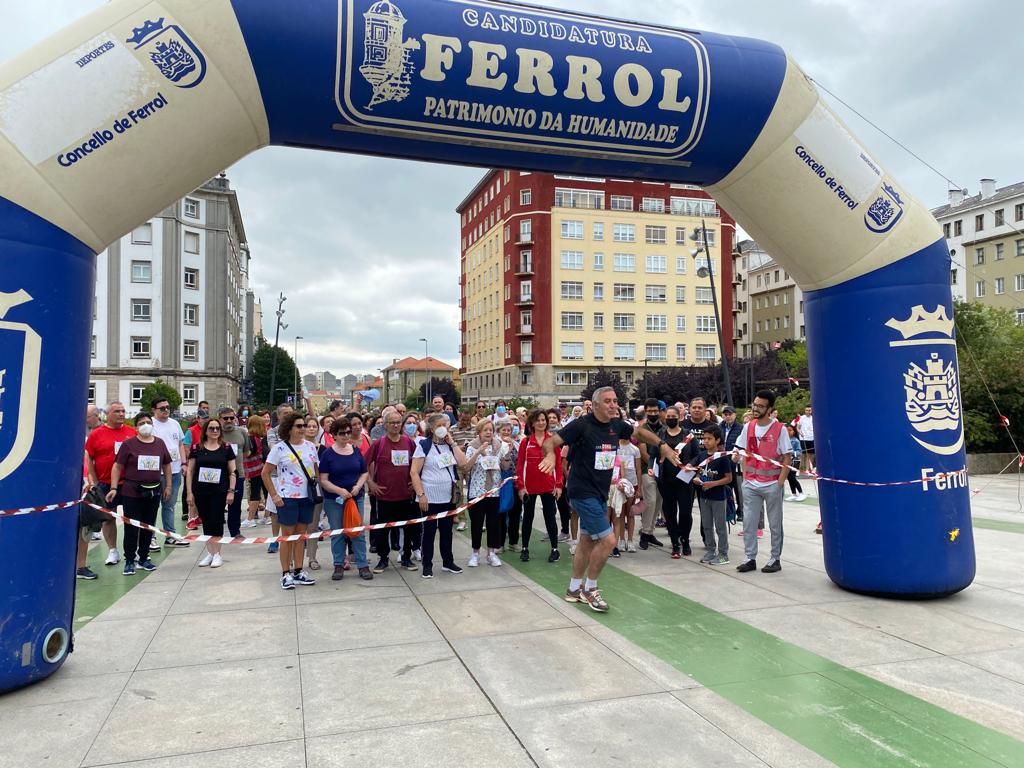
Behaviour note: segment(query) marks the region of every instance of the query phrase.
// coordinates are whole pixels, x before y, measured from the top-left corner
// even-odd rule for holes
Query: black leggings
[[[123,538],[124,557],[126,562],[142,562],[150,557],[149,551],[153,535],[151,531],[125,524]],[[141,498],[125,496],[121,497],[125,515],[130,518],[154,526],[160,505],[161,498],[158,490],[156,495],[150,498]]]
[[[496,497],[485,497],[469,509],[471,528],[471,541],[473,550],[479,550],[481,545],[485,519],[486,521],[487,543],[488,549],[497,549],[501,546],[500,529],[500,500]]]
[[[564,489],[557,502],[557,508],[559,513],[561,529],[561,533],[565,534],[569,534],[570,530],[570,526],[571,510],[568,499],[568,495]],[[552,544],[557,543],[557,540],[553,540]]]
[[[522,503],[517,492],[511,508],[508,512],[499,515],[499,538],[503,545],[507,538],[509,544],[514,545],[518,544],[520,536],[520,524],[522,513]]]
[[[791,470],[787,476],[787,480],[791,493],[794,494],[802,493],[802,487],[796,476],[796,470]]]
[[[226,501],[227,491],[210,494],[194,494],[197,511],[203,526],[203,534],[211,536],[224,536],[224,530]]]
[[[557,506],[556,501],[552,493],[545,493],[537,495],[526,495],[523,504],[522,540],[524,549],[528,549],[533,528],[536,500],[540,498],[546,528],[552,549],[558,549],[558,531]]]
[[[662,511],[673,548],[679,547],[681,542],[688,541],[691,533],[693,521],[692,511],[694,496],[694,487],[690,484],[684,483],[672,477],[670,482],[659,482],[659,488],[662,498]]]

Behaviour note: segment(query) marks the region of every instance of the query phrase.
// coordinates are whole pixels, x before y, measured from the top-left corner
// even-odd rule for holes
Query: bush
[[[142,393],[141,400],[143,410],[151,411],[153,402],[165,398],[169,401],[172,413],[177,412],[182,402],[182,398],[175,388],[159,379],[154,382],[146,386]]]
[[[787,424],[793,420],[797,415],[803,415],[805,407],[811,405],[811,398],[808,390],[801,388],[794,388],[791,392],[786,395],[777,398],[775,405],[779,413],[778,418],[782,423]]]

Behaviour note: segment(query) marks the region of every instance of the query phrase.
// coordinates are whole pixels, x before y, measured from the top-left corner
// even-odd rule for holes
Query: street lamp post
[[[705,268],[698,269],[698,276],[703,277],[707,276],[711,287],[714,312],[715,316],[722,362],[726,404],[732,406],[732,398],[728,358],[725,345],[724,332],[718,305],[716,288],[709,247],[708,248],[706,223],[702,216],[701,222],[702,226],[699,238],[696,232],[691,235],[692,240],[702,242],[702,246],[691,251],[691,255],[695,258],[702,252],[706,255],[708,265],[704,274]]]
[[[287,299],[282,292],[279,296],[278,308],[276,312],[277,322],[276,327],[271,379],[269,397],[270,401],[269,406],[272,410],[275,406],[276,387],[275,389],[278,357],[278,349],[280,332],[282,328],[287,329],[288,325],[281,322],[285,312],[283,308],[284,303]]]
[[[432,402],[430,370],[426,370],[426,390],[424,405],[424,410],[426,410],[427,403]],[[417,339],[425,344],[425,359],[429,358],[428,345],[428,339],[424,338]],[[425,361],[429,367],[429,361]]]
[[[299,375],[297,351],[298,347],[298,341],[304,339],[304,337],[297,335],[294,340],[294,359],[293,359],[295,370],[294,395],[294,403],[297,407],[299,400]]]
[[[644,400],[646,401],[648,398],[648,367],[647,369],[648,358],[646,357],[640,361],[644,364]]]

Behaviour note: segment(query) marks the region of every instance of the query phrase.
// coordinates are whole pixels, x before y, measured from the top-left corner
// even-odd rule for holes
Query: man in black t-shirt
[[[604,386],[592,393],[593,413],[581,417],[564,426],[544,443],[545,457],[538,468],[554,475],[558,449],[563,445],[569,446],[569,473],[566,491],[571,505],[580,519],[580,540],[574,557],[572,577],[565,595],[566,602],[585,602],[596,612],[607,612],[608,606],[597,587],[597,579],[616,543],[614,533],[608,517],[607,502],[614,472],[617,448],[626,423],[620,418],[617,397],[613,388]],[[659,448],[660,456],[678,465],[679,458],[675,451],[644,426],[633,432],[637,439]]]
[[[688,415],[679,425],[683,431],[682,436],[691,438],[679,455],[684,464],[696,465],[696,456],[703,451],[703,436],[705,429],[717,423],[708,413],[705,401],[702,397],[695,397],[690,401]],[[694,484],[684,484],[679,503],[680,529],[691,530],[692,523],[687,525],[682,522],[685,515],[691,521],[694,500],[699,497],[700,491]],[[691,554],[689,540],[682,542],[683,555]],[[701,526],[701,539],[705,540],[703,524]]]

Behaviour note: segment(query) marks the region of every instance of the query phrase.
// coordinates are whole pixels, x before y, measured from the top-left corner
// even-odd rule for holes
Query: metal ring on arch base
[[[876,596],[911,599],[943,597],[966,588],[973,581],[976,567],[963,436],[962,408],[957,387],[943,389],[950,376],[955,386],[958,368],[952,321],[949,256],[941,240],[905,258],[843,284],[805,293],[805,317],[813,392],[816,464],[821,475],[871,482],[894,482],[942,472],[963,472],[948,480],[888,487],[862,487],[831,483],[819,483],[826,571],[832,580],[844,589]]]

